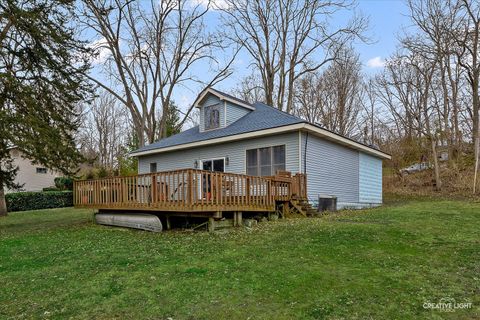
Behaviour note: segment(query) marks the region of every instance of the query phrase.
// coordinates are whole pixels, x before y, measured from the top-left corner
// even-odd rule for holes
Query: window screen
[[[219,105],[211,105],[205,107],[204,122],[205,120],[205,130],[219,128],[220,124],[220,116]]]
[[[246,167],[247,175],[262,176],[269,176],[274,175],[279,170],[285,170],[285,144],[280,146],[276,146],[256,149],[247,150],[246,155]]]
[[[153,173],[157,172],[157,163],[150,163],[150,173]]]
[[[246,160],[246,167],[247,175],[258,176],[258,170],[257,172],[258,167],[257,156],[258,149],[250,149],[252,150],[247,150],[246,155],[247,159]]]
[[[273,159],[272,160],[272,174],[276,174],[276,172],[280,170],[284,171],[285,169],[285,146],[283,145],[281,146],[276,146],[272,148]]]

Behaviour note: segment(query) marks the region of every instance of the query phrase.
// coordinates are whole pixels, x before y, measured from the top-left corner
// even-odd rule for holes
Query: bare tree
[[[102,78],[91,75],[91,79],[118,99],[130,112],[133,123],[140,141],[140,146],[144,145],[145,141],[151,143],[157,138],[155,133],[160,132],[160,138],[165,137],[167,133],[166,121],[174,92],[177,87],[200,83],[204,86],[210,86],[230,76],[230,66],[234,58],[234,54],[224,63],[217,60],[217,53],[225,49],[224,41],[216,34],[207,32],[204,19],[210,7],[182,0],[151,1],[147,4],[128,0],[84,0],[83,12],[84,22],[90,30],[94,31],[100,40],[96,42],[96,48],[104,59],[102,72],[112,81],[106,83]],[[192,72],[193,67],[201,66],[214,75],[209,78],[204,72],[200,78]],[[187,120],[192,108],[190,108],[183,114],[183,118],[179,123],[180,128]],[[161,108],[162,115],[158,124],[157,108]]]
[[[473,0],[461,0],[459,4],[459,15],[456,17],[461,21],[458,29],[452,30],[453,35],[459,48],[457,52],[459,65],[463,68],[466,73],[468,82],[471,90],[471,107],[470,112],[473,120],[472,127],[475,161],[475,170],[473,186],[473,193],[476,193],[477,178],[479,166],[480,146],[480,116],[479,112],[480,106],[480,19],[480,2]]]
[[[379,118],[379,110],[378,103],[377,90],[376,83],[374,78],[369,78],[364,84],[361,90],[365,91],[364,92],[363,99],[359,100],[362,106],[363,122],[359,125],[363,126],[363,142],[370,145],[378,145],[379,140],[377,137],[376,128],[379,127],[381,122]]]
[[[247,76],[232,90],[232,94],[248,102],[253,103],[259,101],[265,101],[265,97],[263,93],[262,85],[261,80],[257,77],[255,73]]]
[[[119,159],[125,157],[125,147],[130,129],[131,125],[130,119],[127,110],[119,105],[117,99],[107,92],[103,91],[99,95],[94,101],[83,110],[83,121],[77,139],[80,149],[84,155],[99,166],[104,168],[111,172],[117,167]]]
[[[311,73],[307,74],[299,80],[295,90],[295,114],[300,117],[312,123],[318,123],[322,122],[322,115],[323,117],[322,106],[323,106],[320,97],[320,90],[323,90],[322,85],[320,81],[318,72],[316,73]]]
[[[351,8],[351,3],[346,0],[331,0],[327,1],[313,0],[302,1],[296,0],[251,1],[246,0],[225,0],[226,4],[223,10],[226,16],[225,23],[228,30],[226,36],[246,49],[253,60],[253,65],[260,76],[265,98],[267,104],[289,112],[293,112],[294,92],[295,84],[305,75],[318,70],[329,62],[335,59],[337,51],[347,42],[357,38],[365,40],[361,35],[368,23],[367,19],[359,16],[352,19],[346,26],[337,28],[330,28],[330,20],[338,10]]]
[[[437,148],[440,138],[439,133],[442,128],[439,93],[441,94],[441,85],[434,81],[438,68],[436,56],[417,49],[419,44],[410,40],[402,42],[405,48],[390,60],[383,74],[377,80],[380,88],[379,95],[381,101],[390,111],[399,136],[404,136],[412,144],[421,144],[421,148],[430,148],[434,169],[434,175],[436,190],[441,190],[442,186]],[[424,138],[428,141],[428,145],[422,146]]]
[[[456,32],[461,29],[462,19],[457,19],[460,12],[460,6],[458,1],[440,1],[427,0],[415,1],[409,0],[408,4],[411,14],[411,18],[414,23],[419,29],[423,39],[420,50],[429,52],[436,60],[437,69],[436,80],[440,84],[441,96],[442,100],[438,110],[441,117],[442,126],[441,131],[442,140],[447,146],[449,153],[449,159],[452,160],[458,156],[458,152],[462,147],[462,141],[459,121],[460,105],[458,100],[461,81],[461,69],[458,60],[458,53],[463,50],[459,50]]]
[[[451,0],[445,1],[423,0],[417,1],[409,0],[408,4],[410,9],[412,21],[419,28],[422,41],[409,41],[411,46],[417,46],[416,50],[426,52],[435,60],[437,72],[434,81],[439,83],[441,100],[437,110],[442,124],[441,133],[441,140],[447,143],[449,150],[450,158],[452,158],[452,150],[458,150],[462,144],[459,121],[459,90],[460,78],[462,74],[460,68],[465,72],[471,93],[471,102],[466,106],[472,122],[472,139],[474,147],[475,163],[475,180],[477,175],[480,143],[479,118],[480,101],[479,96],[480,72],[480,6],[478,1],[462,0]],[[474,180],[474,193],[476,184]]]
[[[346,136],[353,136],[358,126],[358,117],[361,107],[361,103],[363,92],[363,76],[361,72],[361,67],[358,54],[354,52],[352,48],[346,47],[339,52],[336,60],[327,68],[321,73],[315,76],[310,74],[303,78],[297,86],[296,93],[296,111],[298,114],[311,122],[318,122],[324,127],[330,130]]]

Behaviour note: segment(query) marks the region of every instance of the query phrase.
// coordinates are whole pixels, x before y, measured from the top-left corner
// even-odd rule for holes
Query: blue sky
[[[363,69],[366,75],[371,75],[381,70],[383,61],[391,55],[395,50],[398,43],[398,37],[409,24],[409,20],[407,16],[408,10],[404,0],[358,0],[356,10],[369,17],[370,23],[369,28],[366,34],[372,40],[369,44],[357,42],[352,45],[360,55],[360,59],[363,65]],[[244,76],[251,74],[249,67],[249,62],[250,58],[244,51],[238,55],[234,65],[234,72],[232,76],[223,82],[217,85],[215,88],[229,92],[237,85]],[[179,105],[182,110],[186,110],[192,103],[198,93],[202,89],[201,86],[193,85],[186,88],[178,88],[174,94],[174,101]],[[217,11],[212,11],[207,14],[206,21],[206,25],[210,28],[215,28],[220,26],[219,15]],[[345,12],[337,14],[332,22],[339,25],[343,25],[352,14],[352,12]],[[208,73],[204,65],[198,65],[192,72],[206,81],[208,77]],[[200,3],[206,0],[191,0]],[[93,72],[98,75],[98,69]]]
[[[371,44],[357,44],[356,49],[360,54],[362,63],[366,72],[371,72],[379,68],[373,68],[368,66],[368,61],[377,57],[381,59],[385,59],[394,52],[398,43],[398,36],[402,34],[402,30],[408,27],[409,23],[408,13],[408,9],[404,1],[400,0],[362,0],[358,2],[358,7],[362,12],[370,17],[370,23],[369,34],[375,42]]]

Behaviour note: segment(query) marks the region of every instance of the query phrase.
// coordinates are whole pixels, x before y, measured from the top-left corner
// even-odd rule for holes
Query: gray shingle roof
[[[226,127],[214,130],[204,132],[200,132],[198,126],[192,128],[177,134],[143,147],[133,152],[134,153],[144,151],[164,148],[174,146],[217,138],[235,135],[250,132],[301,123],[305,123],[306,121],[259,102],[253,104],[255,110]]]
[[[255,106],[248,102],[231,95],[220,91],[213,88],[210,88],[210,90],[215,92],[219,94],[232,100],[232,101],[236,101],[242,104],[243,104],[249,105],[253,107]]]

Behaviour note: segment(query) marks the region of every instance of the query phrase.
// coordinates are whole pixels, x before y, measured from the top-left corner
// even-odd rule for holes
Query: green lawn
[[[467,319],[480,318],[480,204],[450,201],[424,200],[397,203],[377,209],[338,213],[324,218],[283,220],[264,223],[253,229],[211,234],[204,232],[167,232],[159,234],[93,225],[91,211],[70,208],[14,213],[0,220],[0,319],[62,318],[89,319],[272,319]],[[472,302],[472,308],[453,312],[424,310],[423,302],[438,302],[443,298],[453,298],[458,302]]]

